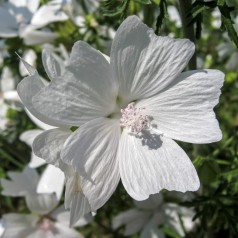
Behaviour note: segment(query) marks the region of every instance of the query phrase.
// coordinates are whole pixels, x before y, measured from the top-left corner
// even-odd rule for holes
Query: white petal
[[[77,192],[73,194],[72,194],[70,210],[70,226],[76,226],[82,222],[83,217],[91,212],[91,207],[88,200],[82,192]]]
[[[46,163],[45,160],[42,159],[38,157],[32,153],[31,155],[31,159],[28,165],[30,168],[37,168],[45,164]]]
[[[69,137],[65,143],[64,148],[62,151],[62,160],[71,165],[79,172],[81,176],[85,177],[87,179],[82,179],[81,184],[84,194],[88,199],[93,211],[95,211],[106,202],[114,191],[119,181],[118,161],[117,161],[116,157],[120,136],[120,131],[119,122],[115,120],[104,118],[98,118],[87,123],[82,126]]]
[[[3,224],[2,219],[0,219],[0,236],[1,238],[3,233],[5,229],[5,228]]]
[[[64,21],[68,19],[68,16],[59,8],[61,8],[61,4],[54,3],[48,2],[50,3],[46,4],[39,8],[39,9],[34,15],[31,21],[31,24],[34,25],[39,26],[41,27],[53,22],[60,21]]]
[[[58,160],[60,159],[60,155],[62,148],[63,145],[67,138],[72,134],[70,130],[66,130],[57,128],[58,129],[53,129],[45,131],[36,137],[34,141],[32,146],[34,154],[43,159],[48,163],[55,165],[58,167]]]
[[[15,82],[12,72],[9,67],[4,67],[2,71],[0,84],[1,90],[1,92],[5,92],[14,90],[15,88]]]
[[[47,214],[51,211],[57,206],[59,201],[58,200],[56,196],[56,194],[27,194],[26,199],[26,203],[28,208],[34,213],[42,215]]]
[[[113,229],[116,229],[123,225],[126,225],[124,235],[127,236],[134,234],[140,231],[145,225],[148,221],[151,214],[151,212],[147,211],[142,211],[135,209],[131,209],[127,211],[119,214],[113,220]]]
[[[66,226],[64,226],[60,223],[55,223],[55,227],[57,231],[58,235],[57,233],[57,238],[84,238],[80,233],[73,229]]]
[[[33,106],[32,103],[32,97],[36,94],[43,88],[45,87],[44,83],[38,75],[32,75],[25,78],[19,83],[17,87],[17,91],[25,107],[36,117],[43,122],[49,125],[58,126],[63,126],[62,124],[58,123],[56,123],[54,119],[51,119],[44,115],[39,113]]]
[[[10,10],[10,6],[7,2],[7,4],[3,4],[2,3],[3,7],[0,7],[0,14],[1,18],[0,25],[0,37],[7,38],[12,37],[16,37],[18,34],[18,28],[16,20],[14,16],[14,15],[11,14],[9,10]]]
[[[162,205],[163,201],[163,196],[160,194],[152,194],[154,195],[150,195],[148,199],[141,201],[134,201],[135,205],[139,208],[146,210],[153,210],[157,208]]]
[[[41,176],[37,188],[37,193],[56,193],[57,199],[60,200],[63,191],[65,178],[63,172],[58,168],[52,165],[48,165]]]
[[[35,125],[38,125],[36,126],[44,130],[49,130],[55,128],[55,127],[49,125],[41,121],[34,116],[32,115],[34,114],[30,113],[25,107],[25,110],[27,114],[32,121],[33,123],[34,121]]]
[[[37,8],[38,9],[40,2],[40,0],[28,0],[27,2],[27,6],[32,13],[36,12]]]
[[[30,49],[26,50],[25,50],[22,58],[24,58],[22,59],[30,65],[33,66],[35,66],[36,62],[37,56],[34,50]],[[21,76],[25,76],[29,75],[29,71],[26,68],[26,67],[22,60],[19,65],[19,71],[21,75]]]
[[[195,169],[192,163],[184,151],[171,139],[154,134],[147,131],[144,131],[141,137],[133,135],[130,135],[124,130],[119,147],[119,161],[120,173],[123,185],[129,194],[131,196],[136,200],[143,200],[148,198],[150,194],[157,193],[163,189],[181,191],[181,192],[190,191],[196,191],[199,187],[199,180]]]
[[[42,60],[44,67],[45,70],[49,78],[50,79],[52,80],[60,76],[61,74],[61,66],[58,62],[57,60],[51,52],[49,52],[49,49],[45,48],[47,49],[43,49],[42,54]]]
[[[59,166],[65,174],[66,179],[65,200],[65,207],[66,209],[70,209],[70,216],[68,220],[70,226],[75,226],[79,224],[85,216],[86,215],[91,212],[91,208],[88,200],[83,193],[81,186],[81,178],[79,174],[74,171],[73,167],[64,163],[60,161]]]
[[[28,193],[34,193],[39,180],[39,177],[36,171],[36,170],[26,167],[22,173],[16,172],[8,172],[8,175],[11,180],[1,179],[1,184],[3,188],[2,195],[11,196],[24,196]]]
[[[157,228],[156,226],[151,226],[149,223],[143,230],[140,235],[140,238],[164,238],[166,237],[164,233]]]
[[[200,70],[198,71],[192,71],[181,74],[166,90],[151,98],[143,100],[138,104],[145,107],[145,113],[155,119],[151,122],[156,124],[155,130],[157,130],[165,136],[174,139],[194,143],[209,143],[221,140],[222,134],[215,116],[213,109],[219,100],[220,92],[224,79],[224,74],[217,70]]]
[[[37,216],[33,215],[13,214],[14,213],[10,214],[3,215],[3,224],[5,228],[5,231],[2,237],[3,238],[20,238],[25,237],[33,232],[35,228],[37,222],[39,218]]]
[[[115,75],[119,82],[120,87],[119,94],[123,99],[129,102],[139,99],[152,96],[162,90],[177,77],[187,64],[194,52],[195,47],[193,43],[186,39],[174,39],[167,37],[160,37],[155,35],[153,31],[140,21],[138,17],[134,16],[130,16],[121,24],[117,32],[112,45],[111,57],[111,62]]]
[[[92,48],[87,44],[83,42],[76,42],[71,53],[69,65],[66,70],[65,74],[60,78],[51,82],[49,86],[43,89],[34,97],[33,102],[36,109],[43,114],[45,114],[58,121],[73,126],[78,126],[92,119],[109,115],[114,111],[117,95],[115,82],[113,82],[109,64],[105,58],[96,50]]]
[[[33,45],[47,43],[54,41],[58,36],[58,34],[53,32],[44,31],[34,30],[34,27],[36,26],[30,26],[23,32],[22,32],[21,36],[24,40],[24,43],[27,45]]]
[[[35,129],[31,130],[30,130],[23,132],[20,136],[20,140],[24,142],[29,146],[31,147],[35,138],[42,133],[43,133],[43,130]]]

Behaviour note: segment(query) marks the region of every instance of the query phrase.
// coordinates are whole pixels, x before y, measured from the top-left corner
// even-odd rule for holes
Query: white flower
[[[224,74],[217,70],[200,70],[181,73],[194,52],[194,44],[188,40],[172,39],[168,37],[158,37],[136,17],[132,16],[127,18],[119,28],[114,39],[109,63],[99,52],[83,42],[77,42],[72,49],[69,64],[66,68],[64,75],[58,75],[53,60],[51,65],[45,65],[47,72],[54,76],[48,86],[44,85],[31,68],[32,76],[24,79],[18,86],[18,92],[24,104],[35,116],[51,125],[72,126],[80,127],[67,138],[63,148],[59,147],[57,152],[61,154],[61,159],[66,163],[73,166],[74,170],[82,176],[81,183],[82,189],[90,203],[92,210],[96,210],[104,204],[115,190],[120,179],[128,193],[136,200],[143,200],[163,189],[182,191],[193,191],[199,189],[199,181],[195,168],[186,154],[172,139],[195,143],[210,143],[220,140],[222,135],[212,107],[217,104],[224,78]],[[56,145],[57,139],[53,140],[57,131],[50,131],[40,135],[33,145],[33,151],[37,154],[43,148]]]
[[[59,201],[61,197],[63,190],[64,182],[64,178],[65,177],[61,178],[61,171],[53,166],[49,164],[40,177],[36,171],[30,167],[26,167],[22,172],[8,172],[7,175],[12,180],[2,179],[0,180],[3,188],[2,194],[6,196],[12,196],[16,197],[21,196],[25,197],[29,194],[33,194],[40,193],[38,194],[51,193],[55,193],[58,200]]]
[[[171,5],[167,7],[168,15],[169,15],[169,19],[173,22],[175,22],[176,27],[181,28],[182,26],[181,18],[179,13],[176,7],[172,5]]]
[[[0,128],[1,130],[5,130],[9,122],[9,121],[6,116],[6,114],[9,108],[10,107],[14,109],[20,110],[22,106],[20,99],[15,89],[15,81],[13,76],[12,73],[8,67],[4,67],[2,71],[2,74],[0,80]]]
[[[3,224],[5,229],[2,238],[20,238],[24,237],[31,238],[50,238],[54,237],[59,238],[84,238],[81,234],[77,232],[73,229],[68,227],[69,225],[68,220],[69,216],[69,212],[64,211],[61,207],[55,209],[57,205],[58,201],[56,199],[54,194],[40,194],[36,195],[28,195],[26,198],[26,202],[28,207],[33,213],[28,215],[24,214],[16,214],[12,213],[3,215]],[[87,224],[87,222],[84,218],[83,224]]]
[[[164,225],[168,225],[175,229],[177,233],[183,237],[185,236],[179,217],[180,215],[184,227],[186,231],[192,230],[194,224],[192,221],[192,217],[194,216],[194,212],[186,208],[183,208],[171,203],[164,203],[162,195],[155,194],[150,196],[147,200],[143,201],[134,201],[136,208],[131,209],[127,211],[123,212],[116,216],[113,220],[113,229],[117,229],[125,224],[124,236],[129,236],[140,232],[140,238],[164,238],[165,236],[158,226]]]
[[[61,5],[61,1],[55,0],[51,1],[45,5],[41,6],[38,10],[39,4],[39,0],[24,1],[14,0],[9,0],[9,1],[0,5],[0,15],[1,19],[0,26],[0,37],[9,38],[18,36],[24,39],[25,43],[29,45],[38,44],[54,40],[57,36],[57,34],[50,32],[46,30],[40,32],[38,29],[43,27],[50,23],[57,21],[63,21],[68,19],[68,16],[60,9]]]

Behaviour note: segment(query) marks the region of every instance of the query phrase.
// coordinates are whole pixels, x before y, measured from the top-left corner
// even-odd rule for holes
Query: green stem
[[[196,43],[195,33],[194,26],[193,24],[188,25],[188,24],[191,20],[191,17],[188,16],[188,12],[192,5],[192,1],[190,0],[179,0],[180,6],[180,10],[182,22],[184,34],[184,37],[190,39],[196,46],[195,42]],[[189,69],[190,70],[194,70],[197,68],[196,57],[196,50],[190,61],[188,65]]]

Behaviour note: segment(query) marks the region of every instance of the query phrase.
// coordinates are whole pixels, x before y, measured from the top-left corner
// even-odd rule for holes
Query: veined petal
[[[48,165],[41,176],[37,188],[37,193],[56,193],[57,199],[60,200],[63,191],[65,179],[64,174],[60,169],[52,165]]]
[[[102,118],[98,118],[87,123],[82,126],[71,135],[67,140],[64,145],[61,156],[62,160],[67,163],[72,165],[82,177],[81,184],[83,192],[89,201],[92,211],[95,211],[103,205],[110,197],[114,191],[119,181],[119,177],[118,162],[116,158],[118,145],[120,138],[120,131],[119,122],[112,119]]]
[[[56,126],[65,126],[60,123],[58,123],[53,119],[51,119],[44,115],[40,113],[34,108],[32,104],[32,100],[33,96],[37,94],[41,89],[45,87],[45,86],[39,75],[35,74],[36,75],[32,75],[25,78],[18,84],[17,89],[18,94],[26,108],[36,117],[43,122],[49,125]]]
[[[224,79],[224,74],[217,70],[197,70],[183,73],[166,89],[155,96],[151,98],[143,100],[137,104],[145,106],[145,113],[154,119],[151,123],[157,125],[155,129],[167,137],[182,141],[200,144],[201,143],[209,143],[221,140],[222,134],[217,120],[213,110],[214,106],[218,104],[220,93],[221,95],[220,88],[222,87]]]
[[[67,125],[78,126],[95,118],[107,116],[114,111],[117,96],[115,83],[113,82],[109,64],[102,54],[85,43],[81,42],[76,42],[71,53],[69,64],[64,75],[56,80],[52,81],[50,85],[42,90],[34,97],[33,102],[36,109],[43,114],[48,115],[58,121]]]
[[[140,136],[131,135],[124,131],[120,142],[118,159],[119,161],[120,173],[123,185],[129,194],[131,196],[136,200],[144,200],[148,198],[150,194],[157,193],[163,189],[181,191],[181,192],[190,191],[196,191],[199,187],[199,179],[196,171],[192,163],[186,154],[173,140],[156,134],[152,134],[148,131],[144,131],[142,135]]]
[[[67,138],[72,134],[70,130],[55,128],[57,129],[53,129],[45,131],[37,136],[34,141],[32,147],[34,154],[39,157],[45,160],[47,163],[52,164],[58,167],[59,165],[60,154],[62,149],[62,147]]]
[[[113,41],[111,55],[111,64],[116,77],[119,83],[119,96],[128,101],[131,101],[152,96],[162,90],[174,80],[180,73],[184,69],[194,52],[195,47],[193,43],[186,39],[174,39],[167,37],[160,37],[155,35],[153,31],[140,21],[138,17],[134,16],[130,16],[121,24]]]
[[[59,202],[57,198],[56,194],[52,193],[53,194],[27,194],[26,199],[26,203],[28,208],[33,212],[40,215],[48,214],[51,211],[57,206]]]
[[[49,49],[45,48],[42,52],[42,60],[44,67],[45,70],[50,80],[52,80],[60,76],[61,76],[61,66],[58,61],[55,57],[50,51],[49,53]]]

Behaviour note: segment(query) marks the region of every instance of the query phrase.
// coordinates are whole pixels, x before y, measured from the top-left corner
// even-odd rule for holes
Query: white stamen
[[[140,107],[136,107],[134,102],[133,102],[129,104],[128,105],[125,109],[121,109],[121,113],[120,126],[127,129],[131,132],[135,132],[138,133],[142,131],[147,125],[149,121],[148,116],[143,114],[142,112],[144,108]]]

